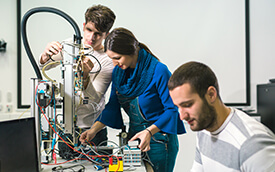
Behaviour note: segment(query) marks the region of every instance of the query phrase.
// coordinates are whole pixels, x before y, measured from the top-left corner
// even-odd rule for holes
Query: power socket
[[[6,105],[6,113],[8,113],[12,112],[12,105]]]

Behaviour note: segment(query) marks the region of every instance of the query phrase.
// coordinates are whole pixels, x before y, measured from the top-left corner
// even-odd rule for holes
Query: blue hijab
[[[119,93],[126,97],[136,97],[142,94],[148,86],[152,80],[156,65],[158,63],[158,59],[156,59],[153,55],[149,53],[145,50],[141,48],[139,51],[137,63],[132,75],[129,76],[129,68],[125,70],[122,69],[117,66],[114,69],[112,74],[113,82]]]

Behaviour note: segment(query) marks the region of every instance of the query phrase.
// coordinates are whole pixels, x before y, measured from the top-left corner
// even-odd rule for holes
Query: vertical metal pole
[[[38,85],[39,79],[35,78],[31,78],[31,84],[30,82],[31,88],[31,116],[34,117],[35,117],[35,122],[36,130],[37,148],[38,162],[38,166],[40,172],[41,170],[41,136],[40,132],[41,124],[39,110],[37,106],[36,105],[36,86]]]
[[[74,46],[72,46],[64,44],[63,47],[64,50],[69,53],[64,53],[63,56],[64,57],[63,62],[65,68],[64,75],[64,102],[63,107],[64,125],[65,125],[64,128],[66,133],[72,133],[73,135],[74,127],[74,123],[73,118],[75,113],[74,106],[74,73],[73,69],[74,57],[73,57],[69,54],[77,54],[78,52]]]
[[[47,112],[48,116],[48,119],[50,123],[53,122],[54,117],[53,113],[54,109],[52,106],[48,106],[46,110],[47,110],[48,114]],[[53,130],[51,128],[49,123],[48,127],[49,135],[50,137],[48,138],[54,138],[54,134],[55,134]],[[51,143],[48,143],[46,144],[48,149],[49,148],[51,147]]]

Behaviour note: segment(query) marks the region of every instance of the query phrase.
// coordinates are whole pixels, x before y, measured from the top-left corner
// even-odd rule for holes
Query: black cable
[[[70,16],[58,9],[50,7],[36,7],[38,8],[34,8],[26,12],[22,19],[21,26],[22,39],[26,52],[33,67],[35,71],[38,78],[38,79],[42,79],[42,76],[37,64],[34,58],[32,53],[27,39],[26,28],[26,24],[29,17],[33,14],[40,12],[47,12],[54,13],[61,16],[62,17],[68,21],[72,26],[75,31],[76,36],[75,34],[76,43],[81,44],[81,38],[80,30],[76,23]]]
[[[84,54],[84,55],[88,56],[87,55],[92,57],[96,60],[99,65],[99,69],[97,71],[93,72],[88,72],[92,74],[95,73],[99,73],[101,71],[102,67],[99,61],[96,57],[91,54]]]
[[[70,170],[68,171],[79,172],[85,172],[85,167],[83,165],[79,164],[75,165],[74,165],[67,167],[57,166],[52,168],[52,172],[60,172],[67,171]],[[75,169],[76,167],[80,167],[81,168],[76,171],[75,171],[74,167]]]

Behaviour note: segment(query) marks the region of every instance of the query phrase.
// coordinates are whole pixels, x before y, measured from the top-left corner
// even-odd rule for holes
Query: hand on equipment
[[[94,138],[96,134],[95,132],[94,132],[90,129],[82,133],[79,139],[79,141],[82,143],[80,144],[87,145],[87,141],[88,142]]]
[[[82,58],[83,75],[84,79],[87,78],[88,75],[91,70],[93,69],[94,65],[92,61],[90,60],[91,59],[85,56],[80,57]]]
[[[45,63],[50,59],[54,61],[51,57],[52,56],[57,54],[62,50],[62,46],[58,41],[54,41],[48,44],[47,45],[43,53],[42,54],[41,61],[40,59],[41,64],[44,64]]]
[[[133,136],[129,141],[133,141],[139,139],[140,139],[140,144],[138,146],[142,152],[145,152],[150,150],[150,144],[151,134],[146,130],[144,130],[140,132]]]

